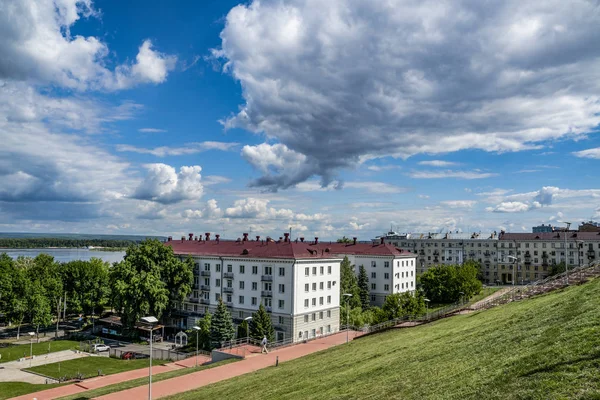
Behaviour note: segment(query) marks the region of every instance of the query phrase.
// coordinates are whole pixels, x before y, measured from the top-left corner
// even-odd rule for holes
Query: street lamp
[[[508,259],[512,259],[513,265],[512,284],[513,290],[513,299],[514,301],[514,296],[515,278],[515,266],[518,259],[516,258],[518,257],[510,256],[511,255],[507,256]]]
[[[195,365],[197,369],[198,366],[198,347],[199,335],[198,337],[199,331],[202,329],[198,326],[193,326],[193,330],[197,331],[196,332],[196,360]]]
[[[347,319],[346,323],[347,339],[347,344],[349,341],[349,301],[352,296],[352,294],[348,293],[344,293],[343,296],[346,297],[347,309]]]
[[[425,298],[424,301],[426,304],[426,319],[428,319],[428,305],[430,301],[429,299]]]
[[[141,317],[140,321],[145,324],[149,326],[150,336],[150,350],[149,373],[149,384],[148,399],[151,400],[152,398],[152,362],[153,352],[152,348],[153,342],[153,331],[154,325],[156,325],[158,321],[157,317],[151,316]]]
[[[250,321],[254,318],[251,316],[244,318],[247,324],[246,326],[247,332],[247,344],[249,344],[249,325]]]
[[[562,221],[562,223],[566,224],[566,226],[564,238],[565,247],[564,252],[565,256],[564,261],[565,259],[565,269],[566,275],[565,273],[567,287],[569,284],[568,266],[567,259],[567,234],[571,224],[570,222]]]
[[[28,333],[30,336],[30,369],[32,365],[32,352],[33,336],[36,334],[33,332],[28,332]]]

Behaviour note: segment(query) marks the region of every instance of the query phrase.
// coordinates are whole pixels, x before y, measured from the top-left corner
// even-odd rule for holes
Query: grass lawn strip
[[[145,377],[119,383],[88,391],[74,395],[62,397],[59,400],[76,400],[91,399],[112,393],[148,384],[148,378]],[[153,382],[158,382],[163,380],[185,375],[203,370],[217,367],[234,362],[240,361],[237,359],[230,359],[219,362],[197,367],[185,368],[153,375]]]
[[[49,341],[32,344],[33,355],[45,355],[52,352],[56,352],[66,350],[77,350],[79,346],[79,341],[61,340],[52,340],[54,341]],[[6,347],[0,348],[0,354],[1,356],[0,363],[18,360],[23,357],[30,357],[31,344],[24,344],[22,345],[13,345]]]
[[[103,375],[108,375],[141,368],[148,368],[150,359],[124,360],[100,356],[90,356],[66,361],[53,363],[26,369],[24,370],[35,372],[40,374],[58,379],[62,377],[73,378],[80,374],[87,378],[98,376],[98,370],[101,370]],[[154,359],[152,365],[162,365],[171,361],[158,360]]]
[[[410,329],[393,330],[356,340],[344,345],[242,376],[169,397],[174,400],[211,399],[373,399],[509,399],[600,399],[600,380],[597,375],[600,361],[600,278],[589,283],[484,311],[457,316]]]
[[[21,382],[0,382],[0,400],[4,400],[39,391],[51,389],[62,385],[60,384],[33,384]]]

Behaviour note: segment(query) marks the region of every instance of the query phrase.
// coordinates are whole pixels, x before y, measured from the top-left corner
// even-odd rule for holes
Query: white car
[[[94,353],[95,352],[99,352],[108,351],[110,350],[110,347],[104,344],[94,344],[92,349]]]

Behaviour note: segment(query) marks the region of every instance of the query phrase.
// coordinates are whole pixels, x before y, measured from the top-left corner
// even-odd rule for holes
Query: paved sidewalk
[[[235,377],[274,365],[278,356],[281,363],[342,344],[346,342],[346,332],[341,332],[330,336],[276,350],[264,355],[259,354],[235,363],[198,372],[158,382],[152,385],[153,398],[160,398],[191,390],[217,382]],[[124,400],[141,399],[147,396],[148,386],[141,386],[97,398],[103,400]],[[360,336],[360,332],[350,331],[350,339]]]
[[[86,391],[103,387],[148,376],[148,368],[142,368],[140,369],[94,378],[87,379],[79,383],[58,387],[39,392],[29,394],[14,398],[13,400],[28,400],[35,399],[39,400],[54,399],[61,397],[82,393]],[[189,367],[195,366],[195,356],[175,363],[153,366],[153,376],[166,372]],[[206,356],[198,356],[198,365],[211,360]]]
[[[32,359],[28,359],[23,361],[11,361],[0,364],[0,382],[22,382],[36,384],[44,384],[48,380],[45,377],[22,370],[24,369],[52,363],[67,361],[75,358],[88,357],[90,354],[69,350],[60,351],[36,356]]]

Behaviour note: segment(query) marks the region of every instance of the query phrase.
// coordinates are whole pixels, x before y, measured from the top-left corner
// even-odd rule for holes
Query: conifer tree
[[[270,343],[275,342],[275,332],[271,320],[271,316],[266,310],[262,304],[260,304],[258,311],[254,313],[250,322],[250,337],[257,340],[262,340],[265,335]]]
[[[222,300],[223,299],[219,299],[219,304],[216,311],[211,319],[210,332],[210,339],[214,346],[220,346],[222,342],[231,340],[234,338],[235,332],[231,315]]]
[[[348,257],[345,256],[340,266],[340,305],[344,307],[349,304],[351,309],[362,306],[361,302],[359,289],[356,275],[354,269],[355,267],[349,261]],[[351,297],[347,298],[343,294],[351,294]]]
[[[359,269],[358,283],[360,300],[363,310],[367,310],[370,306],[369,301],[369,282],[367,274],[365,269],[362,264]]]

